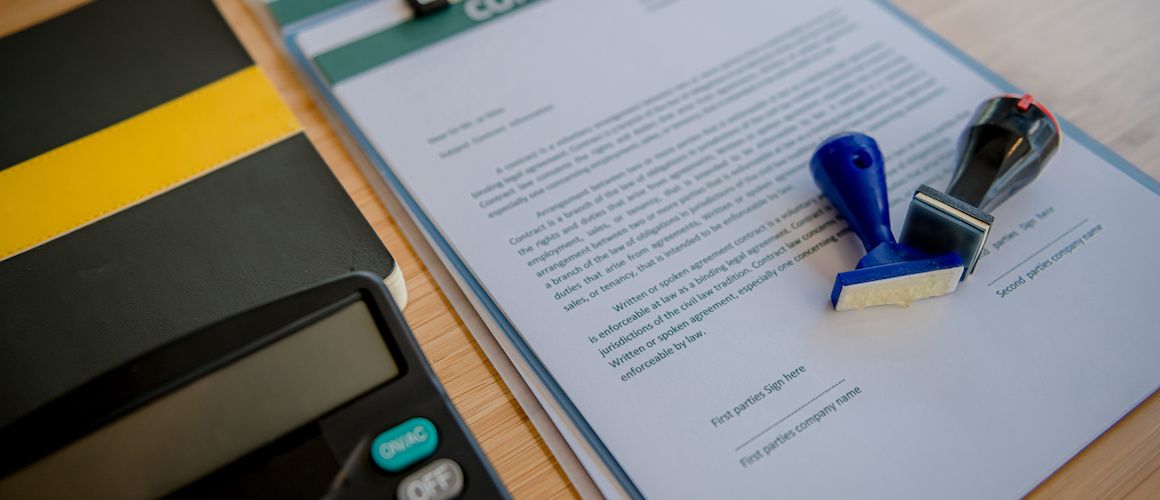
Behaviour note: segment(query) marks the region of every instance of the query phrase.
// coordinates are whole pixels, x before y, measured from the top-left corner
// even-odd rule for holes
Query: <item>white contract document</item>
[[[466,0],[433,17],[410,21],[401,1],[363,3],[302,28],[294,46],[346,123],[516,357],[607,493],[660,498],[797,497],[1011,497],[1029,491],[1159,387],[1160,330],[1156,325],[1160,197],[1158,184],[1067,124],[1060,152],[1038,180],[996,210],[989,243],[976,272],[951,295],[899,306],[837,313],[828,302],[836,273],[852,269],[864,250],[816,187],[806,167],[813,150],[826,136],[849,130],[870,133],[884,149],[896,232],[918,184],[944,188],[955,162],[957,138],[977,104],[1010,88],[882,2],[866,1],[563,0],[529,1]]]

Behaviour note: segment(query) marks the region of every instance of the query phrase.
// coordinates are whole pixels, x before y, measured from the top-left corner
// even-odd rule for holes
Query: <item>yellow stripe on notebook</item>
[[[138,115],[9,168],[0,171],[0,261],[161,193],[237,160],[299,131],[300,127],[273,87],[256,67],[251,66]]]

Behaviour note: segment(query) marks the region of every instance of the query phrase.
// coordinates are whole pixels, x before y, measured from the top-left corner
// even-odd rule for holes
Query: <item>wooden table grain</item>
[[[1035,94],[1057,112],[1155,178],[1160,178],[1160,31],[1154,26],[1160,18],[1160,2],[1145,0],[973,0],[896,0],[896,4],[939,34],[1016,85]],[[242,0],[215,0],[236,34],[278,88],[331,168],[403,268],[411,299],[405,314],[435,370],[506,484],[517,498],[576,497],[577,493],[434,280],[336,136],[286,60],[266,36]],[[1152,396],[1037,488],[1032,497],[1117,497],[1160,498],[1160,396]],[[0,0],[0,37],[81,4],[84,0]]]

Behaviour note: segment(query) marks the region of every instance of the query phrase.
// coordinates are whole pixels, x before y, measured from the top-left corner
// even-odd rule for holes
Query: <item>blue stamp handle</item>
[[[884,243],[894,243],[895,239],[890,229],[889,208],[882,155],[875,140],[867,135],[856,133],[843,133],[828,138],[817,148],[810,162],[810,171],[816,183],[858,236],[867,252]]]

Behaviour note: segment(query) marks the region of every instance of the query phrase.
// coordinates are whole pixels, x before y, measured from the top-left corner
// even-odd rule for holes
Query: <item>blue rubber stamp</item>
[[[846,133],[828,138],[818,147],[810,163],[810,170],[816,183],[860,239],[867,252],[854,270],[838,274],[831,295],[832,304],[838,311],[890,304],[905,306],[916,300],[943,295],[954,291],[964,271],[963,260],[954,252],[932,254],[897,243],[890,227],[889,209],[882,154],[873,138],[862,134]]]

